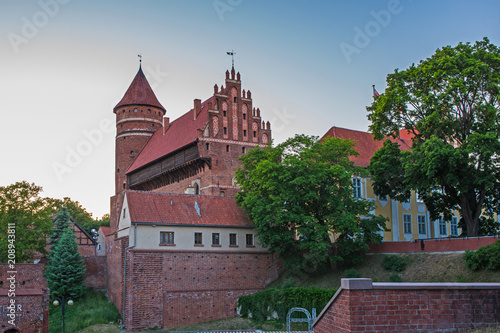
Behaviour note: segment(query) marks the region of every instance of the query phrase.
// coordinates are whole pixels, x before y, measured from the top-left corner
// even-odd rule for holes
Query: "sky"
[[[432,55],[439,48],[464,42],[475,42],[487,36],[495,45],[500,45],[500,1],[441,0],[338,0],[322,1],[272,0],[120,0],[114,1],[92,0],[1,0],[0,5],[0,138],[1,158],[0,187],[24,180],[43,187],[42,196],[57,198],[69,197],[79,202],[97,219],[109,211],[109,199],[114,193],[114,147],[116,131],[113,107],[119,102],[138,71],[140,54],[142,58],[142,67],[156,95],[172,121],[192,108],[194,98],[205,100],[213,94],[213,86],[223,84],[226,70],[231,68],[231,57],[225,53],[234,49],[235,70],[241,73],[242,89],[251,90],[254,106],[260,108],[263,120],[271,122],[274,144],[298,134],[322,136],[332,126],[368,131],[367,108],[372,102],[372,84],[380,92],[384,92],[386,76],[398,68],[404,69]]]

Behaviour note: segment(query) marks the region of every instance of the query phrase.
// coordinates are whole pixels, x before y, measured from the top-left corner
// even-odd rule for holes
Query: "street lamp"
[[[62,315],[63,329],[63,333],[65,333],[65,298],[66,297],[62,296],[62,299],[55,297],[53,304],[56,308],[59,304],[62,304]],[[71,306],[75,303],[70,299],[67,302],[68,305]]]

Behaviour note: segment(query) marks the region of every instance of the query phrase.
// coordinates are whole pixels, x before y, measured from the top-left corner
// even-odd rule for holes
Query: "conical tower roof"
[[[138,72],[135,77],[125,94],[119,103],[114,107],[114,111],[121,107],[131,105],[140,105],[151,106],[159,108],[166,112],[166,110],[161,104],[156,97],[143,72],[141,66]]]

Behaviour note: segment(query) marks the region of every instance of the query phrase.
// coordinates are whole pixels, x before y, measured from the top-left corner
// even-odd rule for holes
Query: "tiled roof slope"
[[[162,126],[154,134],[126,173],[134,171],[177,150],[195,141],[198,136],[197,130],[202,129],[207,125],[208,119],[208,103],[213,101],[213,96],[201,104],[201,111],[195,120],[194,117],[194,109],[192,109],[171,123],[164,135]]]
[[[108,227],[101,226],[99,229],[101,230],[104,236],[106,236],[110,233],[111,229],[112,228]]]
[[[348,129],[337,127],[332,127],[325,133],[323,137],[336,137],[342,139],[349,139],[356,144],[355,149],[360,155],[351,157],[351,159],[357,166],[366,167],[370,164],[370,160],[374,153],[383,146],[383,141],[374,140],[373,136],[371,133]],[[407,134],[406,138],[392,139],[391,137],[391,141],[396,142],[400,145],[401,150],[411,150],[411,140]]]
[[[135,77],[122,99],[115,107],[114,110],[124,106],[131,105],[147,105],[157,107],[165,111],[167,110],[163,107],[160,103],[156,97],[143,72],[141,66],[138,72]]]
[[[236,202],[233,198],[189,195],[149,192],[127,190],[126,194],[130,215],[132,223],[142,223],[192,225],[221,226],[236,227],[252,227],[251,222],[241,207],[237,206]],[[196,205],[199,207],[200,217],[196,209]]]

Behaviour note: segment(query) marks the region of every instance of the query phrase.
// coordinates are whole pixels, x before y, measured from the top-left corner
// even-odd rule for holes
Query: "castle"
[[[237,297],[256,292],[278,277],[280,263],[276,254],[270,254],[260,245],[248,218],[233,199],[238,189],[234,179],[234,172],[240,166],[239,157],[253,147],[265,145],[271,141],[271,124],[262,120],[259,108],[254,108],[251,92],[242,88],[240,73],[226,71],[225,83],[219,88],[216,83],[212,96],[203,102],[194,98],[193,108],[174,121],[165,116],[166,110],[156,97],[140,66],[138,72],[121,100],[115,107],[117,133],[116,142],[115,194],[111,199],[111,226],[106,238],[106,250],[108,270],[108,290],[110,297],[122,314],[127,330],[157,326],[167,328],[234,316]]]

